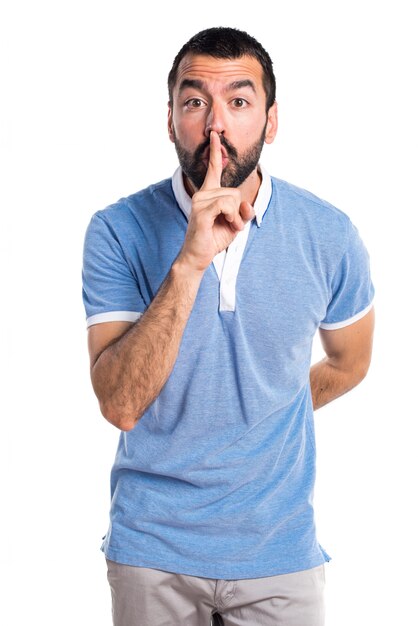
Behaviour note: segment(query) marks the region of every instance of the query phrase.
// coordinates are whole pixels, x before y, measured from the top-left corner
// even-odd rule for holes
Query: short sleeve
[[[115,232],[100,213],[95,213],[87,229],[84,245],[82,278],[83,286],[83,298],[87,319],[87,327],[99,323],[111,321],[136,321],[146,309],[145,304],[140,292],[138,283],[130,268],[121,245]]]
[[[373,305],[374,289],[370,273],[369,255],[363,243],[355,226],[349,221],[347,246],[332,281],[332,294],[324,320],[319,324],[320,328],[327,330],[333,330],[347,326],[359,320],[369,312]]]

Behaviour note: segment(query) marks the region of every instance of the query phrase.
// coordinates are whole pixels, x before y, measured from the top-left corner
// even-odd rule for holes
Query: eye
[[[248,103],[245,99],[241,98],[234,98],[233,103],[234,107],[237,108],[244,108]]]
[[[197,98],[192,98],[188,100],[187,100],[185,104],[185,106],[189,109],[198,109],[203,107],[204,103],[201,99]]]

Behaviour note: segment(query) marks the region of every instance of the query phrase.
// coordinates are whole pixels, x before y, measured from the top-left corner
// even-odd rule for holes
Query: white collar
[[[260,227],[265,213],[269,204],[272,192],[272,188],[271,177],[263,167],[259,163],[258,167],[262,177],[262,181],[254,204],[255,217],[257,222],[257,226]],[[179,166],[174,173],[172,177],[172,187],[176,200],[188,220],[191,212],[192,201],[191,198],[185,189],[181,167]]]

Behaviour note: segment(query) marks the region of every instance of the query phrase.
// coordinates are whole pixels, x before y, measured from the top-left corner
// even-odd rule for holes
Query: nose
[[[205,136],[209,137],[212,130],[220,134],[224,133],[225,129],[225,122],[222,107],[216,103],[212,103],[208,110],[205,127]]]

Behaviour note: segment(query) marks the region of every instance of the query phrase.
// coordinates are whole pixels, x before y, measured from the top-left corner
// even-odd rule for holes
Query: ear
[[[266,130],[265,143],[270,144],[274,141],[277,132],[278,126],[278,111],[277,102],[274,102],[270,108],[267,115],[267,123]]]
[[[168,132],[170,140],[174,143],[173,116],[172,107],[169,101],[168,103]]]

